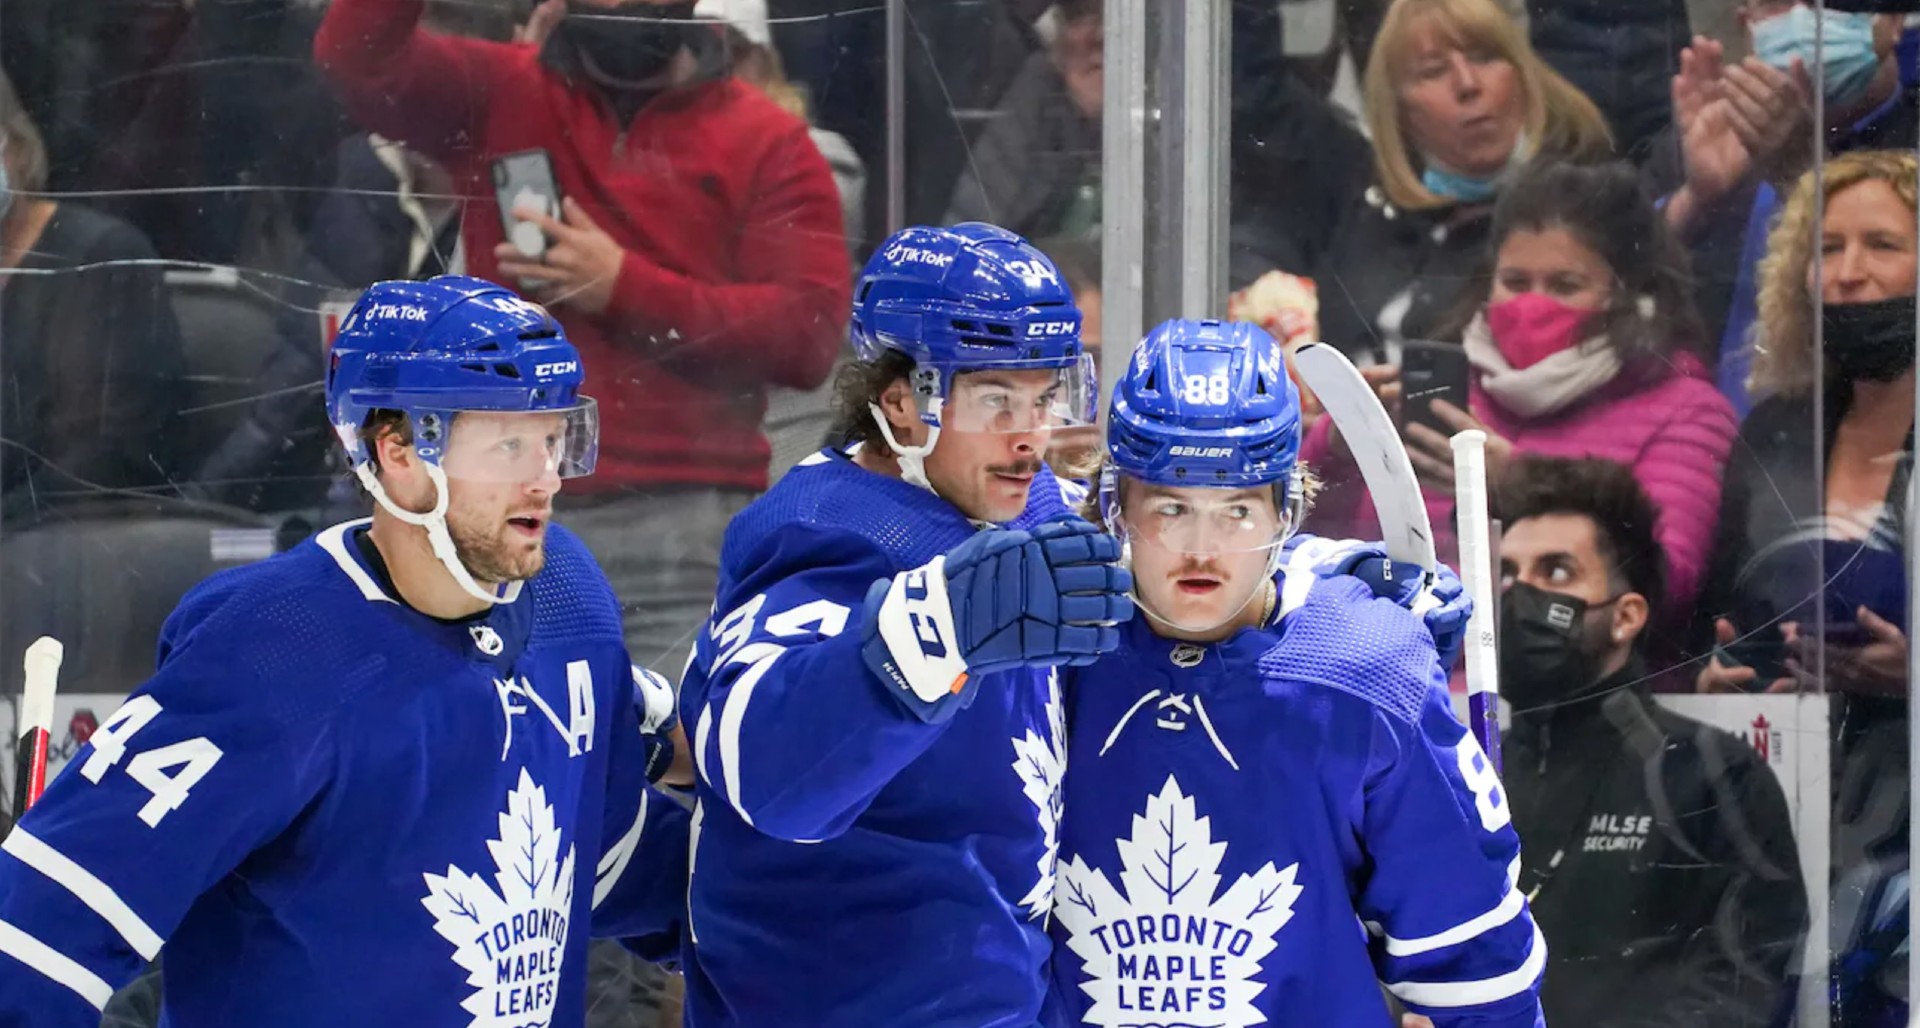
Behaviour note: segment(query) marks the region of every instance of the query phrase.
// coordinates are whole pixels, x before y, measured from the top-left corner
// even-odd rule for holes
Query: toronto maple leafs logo
[[[562,857],[560,833],[543,791],[523,768],[517,786],[510,791],[498,822],[498,837],[486,844],[495,864],[493,882],[450,865],[445,875],[424,874],[428,892],[421,904],[436,918],[435,930],[455,947],[454,962],[468,973],[467,982],[476,990],[461,1006],[473,1016],[468,1028],[541,1028],[550,1022],[560,983],[573,897],[575,856],[571,843]]]
[[[1083,1017],[1086,1024],[1117,1028],[1147,1024],[1176,1024],[1202,1028],[1245,1028],[1268,1020],[1253,1004],[1265,985],[1259,978],[1260,963],[1276,946],[1276,933],[1290,920],[1300,893],[1297,862],[1277,871],[1272,862],[1240,878],[1216,900],[1227,843],[1211,840],[1210,819],[1196,816],[1196,804],[1170,775],[1160,793],[1148,797],[1144,815],[1133,816],[1131,838],[1117,839],[1124,895],[1115,890],[1104,872],[1089,867],[1078,854],[1061,866],[1057,916],[1070,933],[1069,948],[1081,958],[1087,979],[1080,986],[1094,1002]]]
[[[1048,681],[1049,698],[1046,706],[1048,733],[1046,739],[1030,727],[1024,737],[1012,740],[1015,753],[1014,769],[1022,781],[1024,794],[1034,804],[1044,841],[1044,848],[1038,862],[1038,878],[1033,888],[1020,902],[1031,919],[1043,918],[1053,906],[1058,852],[1058,827],[1062,810],[1062,780],[1067,762],[1064,722],[1057,673],[1049,672]]]

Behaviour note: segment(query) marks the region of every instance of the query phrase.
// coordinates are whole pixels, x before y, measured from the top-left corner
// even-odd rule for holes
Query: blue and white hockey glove
[[[1351,575],[1367,583],[1377,597],[1388,599],[1422,617],[1436,645],[1443,666],[1452,669],[1461,652],[1474,604],[1454,570],[1442,563],[1437,566],[1432,587],[1422,589],[1422,571],[1417,565],[1393,561],[1385,552],[1384,543],[1344,539],[1340,540],[1297,535],[1298,544],[1290,545],[1285,563],[1293,570],[1308,569],[1318,578]]]
[[[635,664],[631,665],[635,707],[641,718],[640,729],[646,749],[646,776],[649,783],[657,783],[673,762],[675,749],[671,734],[673,728],[678,725],[677,700],[672,685],[659,674]]]
[[[987,529],[927,565],[875,583],[866,598],[864,660],[907,708],[928,723],[942,722],[970,703],[979,676],[1016,668],[1088,665],[1119,645],[1119,627],[1133,615],[1130,573],[1119,565],[1120,543],[1085,520],[1071,519],[1045,524],[1033,531]]]

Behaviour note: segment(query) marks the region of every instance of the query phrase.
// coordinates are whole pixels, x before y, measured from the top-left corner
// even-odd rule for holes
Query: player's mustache
[[[1037,474],[1043,465],[1042,460],[1034,459],[1003,465],[991,465],[987,467],[988,473],[1013,475],[1028,474]]]

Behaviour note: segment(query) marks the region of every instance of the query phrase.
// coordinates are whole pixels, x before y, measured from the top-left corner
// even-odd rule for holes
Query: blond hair
[[[1867,181],[1885,181],[1912,213],[1920,209],[1920,183],[1914,153],[1897,151],[1855,151],[1828,159],[1821,178],[1811,171],[1800,177],[1768,237],[1766,255],[1759,264],[1757,315],[1751,334],[1752,364],[1747,386],[1752,393],[1802,394],[1810,391],[1815,381],[1812,316],[1816,301],[1808,279],[1821,227],[1816,222],[1826,204],[1843,191]]]
[[[1408,147],[1401,110],[1400,89],[1410,69],[1413,42],[1418,29],[1433,23],[1442,36],[1464,49],[1489,51],[1515,68],[1524,105],[1524,160],[1537,154],[1580,160],[1601,160],[1612,153],[1612,139],[1602,114],[1594,103],[1537,55],[1518,26],[1493,0],[1394,0],[1386,13],[1370,53],[1363,90],[1365,114],[1372,137],[1376,178],[1389,201],[1403,209],[1416,210],[1446,206],[1453,202],[1426,189]]]

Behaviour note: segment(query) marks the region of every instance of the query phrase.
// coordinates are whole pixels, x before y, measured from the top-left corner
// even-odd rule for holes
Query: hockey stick
[[[16,822],[38,800],[44,789],[57,677],[63,657],[62,643],[44,635],[28,647],[24,661],[25,676],[20,706],[12,811]]]
[[[1369,383],[1338,349],[1323,343],[1311,343],[1295,352],[1295,368],[1332,418],[1351,451],[1372,498],[1381,524],[1386,552],[1393,561],[1421,566],[1430,585],[1437,563],[1430,522],[1418,481],[1397,429]]]
[[[1431,526],[1422,492],[1397,428],[1371,386],[1340,350],[1323,343],[1312,343],[1295,352],[1295,367],[1336,425],[1352,453],[1374,503],[1389,558],[1420,566],[1427,574],[1423,586],[1431,586],[1438,563]],[[1481,717],[1473,689],[1474,629],[1496,610],[1491,592],[1474,591],[1472,576],[1465,581],[1476,606],[1469,628],[1469,728],[1497,768],[1499,743],[1496,720]],[[1484,472],[1482,468],[1480,574],[1486,579]],[[1490,698],[1480,697],[1489,712],[1496,709]],[[1417,603],[1414,613],[1424,613],[1425,608]]]
[[[1497,774],[1502,766],[1498,717],[1498,666],[1494,622],[1498,601],[1493,582],[1485,458],[1486,433],[1476,430],[1467,430],[1452,436],[1459,545],[1460,573],[1474,604],[1466,639],[1466,673],[1470,725]]]

